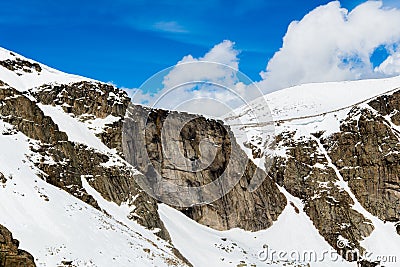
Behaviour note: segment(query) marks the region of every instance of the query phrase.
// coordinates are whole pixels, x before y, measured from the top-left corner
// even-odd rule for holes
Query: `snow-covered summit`
[[[68,74],[42,64],[11,51],[0,47],[0,66],[5,67],[1,69],[1,80],[17,90],[24,91],[43,84],[56,83],[66,83],[82,81],[96,81],[91,79],[76,75]]]
[[[272,115],[274,121],[286,120],[319,115],[329,112],[333,112],[342,109],[358,104],[385,93],[389,93],[400,88],[400,76],[390,78],[335,82],[315,83],[305,84],[291,87],[270,93],[253,101],[247,105],[239,108],[227,116],[226,120],[228,124],[235,123],[235,119],[240,117],[242,122],[254,123],[263,122]],[[252,116],[253,113],[262,116]],[[263,114],[262,110],[266,110]]]

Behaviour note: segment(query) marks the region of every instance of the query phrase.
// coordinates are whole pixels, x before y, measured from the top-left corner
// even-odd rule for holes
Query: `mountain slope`
[[[169,236],[158,216],[156,203],[136,186],[133,177],[141,173],[126,164],[117,151],[109,148],[95,135],[98,130],[102,132],[106,124],[116,122],[111,114],[102,118],[92,118],[83,121],[54,107],[39,104],[32,95],[46,82],[46,86],[55,86],[71,82],[88,86],[101,96],[105,92],[112,94],[112,87],[83,78],[59,72],[10,52],[2,50],[2,56],[7,55],[1,62],[0,85],[1,142],[4,153],[1,154],[0,171],[6,177],[0,189],[1,211],[0,224],[8,228],[21,243],[21,248],[32,252],[37,266],[54,266],[71,262],[76,266],[123,266],[135,264],[143,266],[168,266],[172,265],[187,266],[187,262],[169,242]],[[92,186],[97,188],[107,199],[91,196],[96,192]],[[131,189],[128,194],[122,194],[118,191],[126,187]],[[115,201],[115,207],[104,206],[109,201]],[[115,99],[116,107],[121,106],[120,99]],[[95,108],[100,112],[108,112],[107,108],[104,110]],[[17,89],[11,87],[7,83],[13,84]],[[106,102],[103,106],[113,106]],[[149,212],[153,205],[154,212]]]
[[[247,107],[238,110],[226,118],[241,143],[242,147],[255,162],[267,162],[268,173],[276,182],[305,204],[303,210],[311,219],[321,235],[338,251],[345,250],[350,252],[354,250],[373,252],[377,259],[379,255],[392,255],[399,258],[400,238],[396,233],[400,233],[400,191],[398,150],[400,146],[399,140],[398,121],[400,76],[389,79],[331,83],[309,84],[278,91],[256,100]],[[254,108],[253,114],[261,114],[267,103],[276,122],[272,133],[270,123],[261,116],[257,118],[251,117],[251,108]],[[276,153],[271,164],[269,152],[274,144]],[[345,247],[339,247],[343,240]],[[271,139],[275,140],[277,144],[271,143]]]
[[[373,261],[378,260],[385,266],[396,266],[400,260],[399,191],[399,96],[400,78],[363,81],[304,85],[276,92],[255,101],[251,106],[257,110],[258,121],[249,115],[249,107],[239,109],[224,120],[230,127],[220,122],[188,114],[158,110],[149,111],[143,106],[131,106],[126,93],[110,85],[82,77],[63,73],[4,49],[0,49],[0,146],[4,151],[0,156],[0,221],[20,242],[20,248],[31,252],[37,266],[73,265],[78,266],[256,266],[355,266],[374,266]],[[226,196],[208,205],[172,208],[153,199],[136,183],[143,177],[152,181],[154,169],[164,178],[183,184],[203,185],[215,180],[225,170],[231,149],[238,150],[235,161],[244,165],[241,179]],[[175,140],[190,161],[203,157],[200,142],[205,139],[219,149],[212,168],[194,174],[175,168],[163,153],[162,129],[167,116],[177,128],[181,121],[189,121]],[[130,155],[123,154],[123,124],[127,109],[133,117]],[[346,257],[356,250],[373,252],[364,259]],[[258,188],[252,188],[253,173],[266,178]],[[266,102],[276,123],[270,122]],[[167,139],[174,137],[171,131],[166,131]],[[150,155],[149,162],[143,161],[144,155]],[[231,174],[236,176],[237,167],[233,167]],[[309,251],[317,258],[309,258]]]

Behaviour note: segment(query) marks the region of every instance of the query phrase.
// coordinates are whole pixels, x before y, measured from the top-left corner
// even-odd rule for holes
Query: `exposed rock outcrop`
[[[305,138],[296,141],[293,137],[293,133],[283,133],[277,137],[279,144],[287,148],[287,158],[277,158],[269,173],[279,185],[284,186],[287,191],[294,196],[300,198],[304,204],[304,210],[320,233],[327,241],[331,246],[339,251],[343,249],[347,251],[356,249],[363,251],[360,242],[364,237],[369,236],[373,229],[371,222],[358,212],[351,207],[354,203],[350,196],[342,189],[337,184],[339,180],[334,170],[329,164],[327,159],[321,150],[318,140],[311,138]],[[345,238],[348,242],[348,246],[344,248],[337,245],[340,238]]]
[[[13,238],[12,234],[8,229],[1,225],[0,226],[0,267],[15,267],[19,266],[30,267],[34,267],[36,266],[32,255],[24,250],[18,249],[19,245],[19,241]]]
[[[44,157],[47,154],[53,154],[57,151],[62,153],[68,151],[75,151],[75,147],[73,143],[68,142],[68,136],[63,132],[59,131],[58,126],[54,123],[50,117],[45,116],[41,109],[31,100],[16,90],[4,84],[0,91],[0,115],[3,120],[13,125],[16,129],[20,131],[30,138],[37,140],[41,142],[41,147],[38,149],[31,148],[36,152],[42,152]],[[85,191],[82,187],[76,186],[81,184],[80,177],[74,177],[74,179],[60,179],[50,173],[46,178],[48,182],[63,189],[86,202],[98,208],[96,201],[89,195]],[[64,168],[61,164],[59,168]],[[44,164],[39,166],[42,167],[46,165]]]
[[[35,162],[38,168],[42,170],[45,175],[41,177],[51,184],[63,189],[96,208],[101,209],[92,196],[88,194],[82,185],[81,180],[83,176],[105,199],[120,204],[125,201],[134,207],[131,217],[150,229],[160,229],[158,235],[167,240],[171,239],[159,217],[157,211],[157,205],[156,201],[140,190],[139,186],[136,185],[134,175],[139,175],[127,166],[106,166],[111,157],[89,148],[85,145],[70,142],[67,135],[59,130],[57,126],[50,117],[44,115],[40,108],[31,100],[21,93],[3,83],[3,87],[0,91],[0,115],[3,120],[13,125],[20,131],[32,139],[39,141],[39,146],[31,146],[33,152],[38,154],[42,157]],[[50,158],[53,162],[46,162]]]
[[[221,198],[216,200],[208,205],[199,205],[181,209],[186,215],[203,224],[219,230],[224,230],[237,227],[252,231],[269,228],[281,213],[286,204],[286,199],[272,180],[268,176],[254,192],[251,183],[253,176],[262,175],[262,173],[238,146],[232,133],[221,121],[209,120],[202,117],[184,113],[170,112],[162,110],[149,110],[140,106],[130,106],[130,120],[125,121],[125,126],[127,161],[144,173],[148,181],[148,187],[156,191],[155,183],[164,179],[180,186],[204,186],[216,180],[221,176],[226,177],[228,181],[220,184],[221,191],[238,181],[231,191]],[[177,166],[173,159],[182,155],[183,161],[188,166]],[[202,203],[204,195],[192,195],[194,202]],[[174,198],[173,194],[179,194],[183,192],[180,191],[162,195],[162,198]],[[201,148],[201,143],[204,139],[209,145],[207,149]],[[197,171],[198,165],[208,166]],[[215,147],[215,157],[209,152]],[[171,132],[179,130],[178,136]],[[175,206],[180,206],[178,201]],[[165,123],[168,117],[168,125]]]
[[[126,109],[130,100],[125,92],[114,87],[115,86],[97,82],[82,81],[77,83],[56,85],[54,84],[44,85],[31,91],[32,95],[40,102],[45,105],[58,105],[62,107],[66,113],[70,113],[76,116],[84,115],[92,115],[98,118],[104,118],[110,115],[118,117],[124,117]]]
[[[59,130],[50,117],[45,116],[36,103],[27,93],[21,93],[0,81],[0,114],[1,118],[29,137],[38,141],[38,145],[32,145],[32,151],[42,157],[34,163],[44,172],[43,179],[63,189],[99,209],[97,202],[84,189],[81,182],[83,178],[106,199],[118,204],[127,203],[134,207],[130,218],[151,229],[160,229],[158,235],[167,240],[171,239],[157,213],[157,201],[143,191],[137,182],[137,177],[143,177],[122,160],[125,159],[145,175],[148,186],[156,196],[164,189],[155,187],[160,180],[166,180],[177,185],[193,188],[208,185],[224,175],[229,178],[219,183],[221,193],[232,185],[232,190],[220,198],[206,205],[183,207],[177,202],[175,206],[188,216],[198,222],[219,230],[224,230],[237,227],[252,231],[269,228],[288,203],[276,184],[281,186],[304,203],[304,211],[327,242],[336,249],[350,251],[356,249],[363,251],[360,242],[374,230],[372,223],[353,207],[354,201],[342,186],[342,178],[347,183],[357,199],[367,211],[385,221],[400,222],[400,182],[399,133],[394,126],[400,125],[400,92],[376,98],[366,106],[354,107],[340,126],[340,132],[325,138],[322,132],[300,138],[294,137],[295,132],[284,132],[277,137],[277,143],[286,149],[286,157],[276,157],[268,177],[250,161],[236,142],[231,130],[221,122],[190,114],[148,109],[141,106],[130,106],[130,122],[124,124],[124,119],[130,100],[124,92],[111,85],[87,81],[61,85],[49,84],[30,90],[30,94],[44,105],[60,106],[69,115],[83,121],[116,117],[96,135],[110,148],[119,151],[120,157],[97,151],[84,145],[69,141],[67,134]],[[37,69],[22,62],[16,63],[3,61],[2,65],[11,65],[20,69]],[[186,160],[182,167],[164,152],[171,149],[172,155],[180,155]],[[247,143],[253,151],[254,158],[261,158],[261,151]],[[162,198],[171,198],[182,191],[162,193]],[[201,194],[193,194],[192,198],[198,203],[205,202]],[[349,242],[345,248],[337,246],[341,238]],[[264,179],[258,187],[254,189],[254,178]],[[165,144],[165,140],[175,144],[172,148]],[[113,160],[118,160],[118,165],[108,164]],[[0,173],[0,183],[6,180]],[[373,266],[364,260],[363,266]],[[55,165],[47,162],[50,157]],[[180,131],[178,135],[172,133],[176,130]],[[400,223],[396,230],[400,234]],[[170,125],[164,125],[167,119]]]
[[[396,222],[400,220],[400,152],[399,134],[392,129],[389,121],[367,108],[354,108],[349,115],[345,122],[341,123],[341,132],[333,136],[328,140],[329,154],[333,161],[359,201],[367,210],[384,221],[391,221]],[[373,101],[374,105],[377,101]]]
[[[15,72],[19,75],[21,75],[20,71],[22,71],[26,73],[31,73],[34,71],[40,73],[42,70],[41,66],[37,63],[33,63],[29,61],[19,58],[12,59],[14,60],[9,59],[1,61],[0,60],[0,65],[10,70]]]
[[[104,119],[108,116],[113,116],[120,119],[105,126],[104,130],[96,135],[110,148],[114,148],[121,152],[122,144],[121,145],[122,135],[121,131],[124,116],[130,100],[125,92],[114,87],[114,86],[102,83],[82,81],[77,83],[56,85],[54,84],[45,84],[38,88],[31,90],[32,95],[40,102],[45,105],[61,106],[65,112],[79,118],[81,120],[88,120],[98,118]]]
[[[352,208],[354,201],[347,192],[337,185],[346,182],[357,200],[368,212],[384,221],[399,222],[400,218],[400,149],[400,133],[395,125],[399,125],[400,90],[392,94],[380,96],[366,104],[360,104],[353,107],[344,120],[340,124],[340,131],[327,137],[323,137],[323,132],[302,136],[293,132],[284,132],[277,137],[278,146],[286,150],[286,157],[277,157],[274,164],[269,173],[277,183],[285,187],[288,192],[302,200],[305,204],[304,210],[311,219],[322,236],[336,249],[340,249],[337,245],[338,238],[345,238],[349,243],[345,249],[350,250],[356,249],[364,251],[359,242],[371,234],[374,228],[371,222],[360,213]],[[374,262],[362,261],[362,266],[375,266]],[[396,227],[398,233],[400,228],[398,223]]]
[[[234,227],[240,227],[250,230],[258,230],[268,228],[282,211],[286,204],[285,197],[279,191],[276,185],[267,177],[258,190],[251,192],[248,186],[256,167],[246,156],[237,145],[231,132],[227,132],[220,122],[199,118],[183,128],[181,139],[185,156],[192,159],[200,156],[199,141],[205,137],[210,138],[216,144],[230,144],[232,139],[235,146],[235,151],[239,151],[240,158],[234,159],[241,162],[245,161],[246,170],[243,170],[244,175],[236,187],[224,198],[206,206],[183,209],[185,214],[203,224],[219,229],[228,229]],[[99,83],[82,82],[68,85],[45,85],[30,91],[43,104],[58,105],[63,107],[64,111],[83,120],[88,119],[92,116],[102,118],[112,115],[121,119],[106,126],[98,136],[109,147],[122,151],[122,135],[123,119],[130,100],[125,93],[112,86]],[[139,163],[143,153],[153,153],[152,161],[157,165],[156,161],[165,160],[160,164],[166,168],[158,168],[167,179],[177,179],[184,184],[203,185],[218,178],[225,170],[229,155],[230,147],[226,146],[220,151],[219,155],[212,168],[196,175],[191,173],[186,177],[188,173],[177,170],[161,156],[162,150],[161,146],[151,152],[145,149],[147,144],[154,148],[160,144],[156,141],[160,136],[161,122],[168,114],[164,111],[155,111],[147,126],[157,128],[145,138],[143,128],[148,110],[140,106],[134,106],[137,113],[135,119],[137,123],[132,134],[132,139],[135,143],[135,153],[129,162],[150,177],[150,172],[146,164]],[[113,191],[118,192],[118,196],[131,196],[132,188],[137,189],[137,185],[131,182],[118,182],[113,175],[115,182],[103,181],[96,177],[89,179],[89,183],[107,199],[120,203],[121,199],[115,199]],[[160,225],[151,225],[150,221],[156,221],[152,214],[156,213],[155,201],[143,191],[137,199],[146,206],[147,212],[146,226],[163,229]],[[179,114],[182,118],[187,119],[187,114]],[[130,186],[121,187],[122,183]]]

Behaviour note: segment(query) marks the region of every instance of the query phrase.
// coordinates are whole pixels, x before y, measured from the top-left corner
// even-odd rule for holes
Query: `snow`
[[[70,115],[72,114],[65,113],[61,106],[45,105],[38,103],[39,108],[43,111],[45,115],[51,117],[54,122],[58,125],[59,129],[67,134],[68,140],[74,142],[86,145],[89,149],[93,149],[108,156],[109,160],[105,163],[100,163],[104,167],[127,167],[134,173],[139,173],[139,171],[134,168],[118,155],[117,150],[108,148],[96,135],[102,131],[106,125],[121,119],[111,115],[103,119],[99,118],[92,120],[88,120],[84,122],[81,121],[77,118]]]
[[[350,196],[354,203],[352,208],[362,214],[366,218],[372,221],[375,228],[371,235],[361,242],[361,244],[365,249],[371,253],[370,257],[375,260],[377,260],[382,257],[394,256],[400,263],[400,235],[397,234],[394,223],[389,222],[385,222],[374,216],[363,207],[349,187],[347,183],[343,178],[338,169],[332,162],[326,150],[317,138],[312,138],[319,144],[319,149],[324,155],[328,162],[328,166],[334,170],[339,180],[336,184],[346,191]],[[394,262],[384,262],[385,266],[399,266]]]
[[[65,84],[82,81],[94,81],[94,80],[77,75],[67,74],[42,64],[38,63],[43,70],[39,73],[35,71],[31,73],[21,72],[17,72],[22,75],[19,75],[15,72],[8,69],[0,65],[1,75],[1,80],[11,86],[20,91],[25,91],[32,88],[45,84],[50,83],[56,83],[60,84],[65,83]],[[7,60],[14,60],[18,58],[28,61],[32,63],[37,63],[18,54],[13,52],[14,56],[10,54],[10,51],[0,47],[0,61]]]
[[[102,133],[106,125],[109,125],[120,120],[122,118],[111,115],[108,115],[106,118],[102,119],[103,118],[98,118],[86,120],[85,121],[86,126],[96,134]],[[84,114],[83,114],[82,117],[86,115]]]
[[[340,120],[344,119],[352,107],[356,105],[361,104],[379,95],[392,93],[400,87],[400,75],[393,78],[338,82],[316,83],[302,85],[288,88],[271,93],[257,99],[245,106],[237,109],[226,116],[224,120],[232,129],[242,149],[251,155],[251,150],[243,145],[248,142],[259,148],[263,154],[271,143],[268,139],[273,140],[272,136],[277,135],[285,131],[296,131],[296,138],[320,131],[325,131],[324,137],[339,131]],[[285,150],[279,147],[277,150],[268,152],[277,153],[281,156],[285,156]],[[262,141],[261,144],[251,141],[257,137],[261,137]],[[255,162],[260,168],[264,168],[257,159]]]
[[[94,132],[89,129],[86,124],[64,112],[62,108],[58,106],[45,105],[38,103],[39,108],[43,111],[45,115],[51,117],[54,122],[59,126],[59,130],[65,132],[68,136],[68,140],[79,143],[84,144],[91,148],[96,149],[102,152],[111,152],[111,150],[96,136]]]
[[[164,204],[159,204],[159,214],[171,236],[173,243],[188,260],[195,266],[236,266],[241,263],[246,263],[248,267],[252,264],[259,266],[282,266],[286,263],[304,265],[308,263],[312,266],[357,266],[356,263],[350,263],[343,260],[326,242],[319,234],[308,217],[302,210],[302,205],[300,200],[292,196],[282,188],[286,196],[299,210],[298,214],[291,205],[287,205],[283,212],[275,223],[268,229],[256,232],[250,232],[239,229],[233,229],[226,231],[217,231],[204,226],[188,218],[180,212]],[[314,258],[308,258],[311,252]],[[262,253],[268,251],[269,255]]]
[[[16,134],[0,136],[0,146],[4,152],[0,154],[0,171],[7,177],[11,177],[4,186],[0,184],[0,223],[10,230],[15,238],[20,241],[20,248],[29,251],[34,256],[37,266],[57,266],[64,260],[70,260],[77,266],[169,266],[167,259],[174,258],[169,244],[159,239],[150,231],[125,218],[127,207],[123,205],[120,207],[115,204],[105,205],[105,200],[101,200],[99,196],[85,184],[86,188],[99,200],[99,204],[114,216],[110,216],[97,210],[62,190],[48,184],[35,175],[39,172],[27,159],[27,155],[32,153],[29,149],[31,141],[20,133]],[[0,132],[12,127],[0,120]],[[147,248],[151,252],[146,252]]]
[[[240,114],[241,120],[248,118],[247,122],[251,122],[257,120],[263,123],[268,117],[268,113],[257,112],[258,108],[260,110],[266,109],[266,105],[268,106],[272,116],[275,121],[282,120],[286,120],[308,116],[314,116],[318,114],[323,114],[352,106],[377,96],[400,88],[400,76],[392,78],[337,82],[315,83],[301,85],[280,90],[266,95],[255,100],[247,106],[237,109],[234,114]],[[255,118],[251,118],[251,114],[263,115]],[[227,121],[232,120],[227,116]]]
[[[221,261],[221,254],[226,253],[217,249],[221,243],[221,237],[227,237],[232,243],[241,244],[240,248],[248,252],[245,256],[236,250],[230,255],[225,257],[230,259],[235,265],[245,258],[247,264],[260,264],[257,254],[264,244],[268,244],[268,249],[289,253],[293,251],[302,253],[309,251],[315,252],[318,259],[327,252],[328,257],[322,262],[318,261],[310,262],[310,266],[356,266],[355,263],[344,262],[332,249],[319,234],[308,217],[303,211],[303,205],[300,200],[292,196],[284,188],[279,187],[290,203],[294,203],[299,210],[299,214],[295,213],[291,205],[287,205],[285,209],[276,222],[268,229],[254,233],[247,232],[237,229],[222,232],[213,230],[198,224],[165,205],[160,205],[160,215],[172,237],[175,246],[196,266],[204,266],[202,255],[216,255],[207,259],[219,266],[232,266]],[[371,214],[362,206],[353,194],[336,167],[331,161],[323,146],[319,143],[318,139],[309,135],[317,129],[321,129],[318,120],[308,124],[303,119],[295,122],[290,122],[288,129],[298,129],[297,137],[308,136],[318,141],[319,149],[324,155],[328,161],[328,167],[332,167],[336,172],[338,179],[337,185],[348,193],[354,202],[353,209],[359,212],[366,218],[372,221],[375,229],[370,236],[361,241],[361,245],[367,251],[363,256],[372,261],[380,260],[386,266],[397,266],[400,259],[400,237],[396,232],[394,223],[384,222]],[[284,261],[269,260],[262,264],[269,263],[273,266],[282,266]],[[184,238],[191,233],[197,234],[189,240]],[[327,116],[338,125],[337,119],[332,115]],[[321,182],[320,187],[327,188],[327,184]],[[306,128],[297,128],[298,125],[308,125]],[[331,130],[331,124],[328,123],[326,129]],[[320,168],[327,168],[323,165],[316,164]],[[288,256],[286,260],[290,262],[293,259]],[[348,109],[338,112],[348,112]],[[207,251],[212,248],[212,252]]]

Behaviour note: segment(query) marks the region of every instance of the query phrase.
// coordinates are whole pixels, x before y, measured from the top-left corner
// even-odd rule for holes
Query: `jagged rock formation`
[[[0,224],[0,267],[16,267],[20,266],[27,267],[35,267],[34,259],[32,255],[24,250],[18,249],[19,245],[19,240],[14,239],[10,231],[6,228]]]
[[[393,130],[389,121],[380,115],[367,108],[362,109],[354,108],[347,119],[341,126],[341,133],[332,136],[327,144],[329,148],[329,154],[335,164],[339,169],[343,177],[347,182],[361,204],[371,213],[384,221],[391,221],[396,222],[400,220],[400,159],[399,154],[400,150],[399,133]]]
[[[267,178],[255,189],[253,178],[263,179],[265,174],[253,163],[239,147],[231,130],[222,122],[188,114],[159,110],[150,110],[141,106],[131,106],[129,112],[131,121],[124,125],[124,117],[129,107],[130,100],[127,94],[111,85],[92,81],[84,81],[64,84],[48,83],[21,93],[0,80],[0,119],[14,126],[1,134],[6,135],[19,131],[30,138],[31,161],[44,173],[38,174],[42,179],[101,210],[95,198],[86,191],[82,184],[84,178],[105,199],[119,205],[126,202],[132,209],[129,218],[150,229],[158,230],[157,235],[166,240],[172,240],[158,213],[158,202],[141,189],[137,181],[144,174],[147,185],[156,195],[160,189],[151,186],[162,178],[178,185],[192,187],[205,185],[216,181],[225,171],[228,178],[227,184],[220,183],[221,192],[228,185],[233,185],[233,189],[221,198],[207,205],[182,207],[176,202],[176,208],[199,223],[222,231],[237,227],[253,231],[269,228],[286,207],[287,202],[277,185],[283,186],[286,191],[303,202],[305,212],[321,235],[334,249],[349,251],[356,249],[363,251],[361,241],[374,231],[374,225],[365,214],[355,207],[355,202],[359,202],[367,211],[383,221],[394,223],[400,236],[400,185],[399,181],[400,91],[378,97],[366,104],[358,104],[350,110],[340,125],[340,132],[327,136],[319,129],[301,136],[292,128],[279,134],[276,139],[279,148],[286,150],[286,155],[276,157]],[[60,130],[56,122],[42,112],[41,105],[57,106],[70,116],[89,125],[97,119],[113,118],[96,134],[113,153],[97,150],[85,144],[71,141],[66,133]],[[39,64],[21,59],[0,61],[0,65],[20,75],[36,72],[41,76],[45,70]],[[182,154],[186,161],[183,169],[163,151],[172,148],[165,145],[165,138],[175,145],[170,152],[174,155]],[[26,254],[17,251],[10,234],[0,227],[0,245],[5,244],[1,236],[7,236],[7,244],[14,244],[11,251],[18,256]],[[250,142],[243,145],[253,150],[251,154],[255,159],[263,156],[261,147]],[[9,179],[0,172],[0,187],[6,187]],[[337,246],[340,238],[349,242],[344,248]],[[375,266],[373,262],[359,261],[360,266]],[[200,203],[204,200],[201,195],[192,195],[193,199]],[[205,165],[204,170],[192,172],[199,166]],[[177,250],[173,249],[178,257],[185,260]],[[255,136],[256,142],[262,143],[261,137]],[[179,135],[172,134],[175,129],[179,129]],[[301,212],[292,202],[297,213]],[[343,189],[346,184],[351,190]],[[170,125],[165,125],[167,118]],[[126,139],[123,143],[123,133]]]
[[[45,116],[37,104],[14,89],[2,83],[3,87],[0,91],[0,115],[3,120],[13,125],[20,131],[32,139],[39,141],[39,147],[32,146],[32,151],[38,153],[41,157],[35,164],[46,174],[42,178],[51,184],[61,188],[96,208],[100,208],[92,196],[88,195],[82,185],[81,178],[85,177],[94,188],[102,194],[104,198],[119,204],[136,199],[130,203],[137,208],[132,212],[132,218],[150,229],[160,228],[158,235],[169,241],[169,235],[158,216],[157,209],[157,203],[140,189],[135,183],[134,172],[128,167],[103,166],[109,161],[109,156],[89,148],[82,144],[78,144],[68,141],[67,135],[59,130],[57,126],[50,117]],[[45,158],[50,158],[55,162],[47,163]],[[78,86],[71,86],[72,90]]]
[[[400,218],[400,194],[399,169],[400,165],[399,151],[400,145],[399,140],[400,134],[398,130],[399,120],[400,90],[390,95],[383,95],[365,104],[356,105],[350,111],[347,116],[340,124],[340,131],[327,137],[323,137],[324,132],[317,132],[313,134],[295,137],[296,132],[284,132],[278,135],[277,140],[278,146],[286,149],[286,157],[277,157],[274,164],[269,173],[277,183],[285,187],[288,192],[301,199],[305,203],[304,210],[311,219],[322,236],[337,250],[344,249],[337,246],[338,238],[344,238],[349,241],[345,249],[364,251],[359,242],[371,234],[374,229],[372,222],[364,217],[361,213],[353,208],[354,201],[346,191],[340,186],[342,182],[346,182],[359,203],[373,215],[384,221],[399,222]],[[374,264],[367,261],[362,261],[362,265]],[[397,223],[397,233],[400,228]]]
[[[45,105],[60,105],[66,113],[73,114],[76,116],[86,115],[81,119],[89,119],[90,115],[97,118],[104,118],[110,115],[118,117],[124,117],[126,109],[130,100],[124,91],[118,89],[111,85],[97,82],[89,82],[83,81],[74,84],[48,85],[46,84],[32,90],[32,95],[40,102]]]
[[[116,149],[122,153],[122,129],[123,119],[130,100],[124,91],[118,89],[111,85],[97,82],[91,82],[83,81],[76,83],[67,85],[67,84],[56,85],[52,84],[46,84],[31,91],[32,95],[41,103],[45,105],[58,105],[62,107],[65,112],[77,117],[83,121],[98,118],[105,118],[109,116],[120,118],[114,122],[109,124],[97,135],[105,145],[112,149]]]
[[[338,179],[334,169],[330,166],[326,157],[321,151],[317,140],[304,138],[303,140],[296,141],[292,139],[293,134],[286,133],[277,137],[282,146],[287,147],[287,159],[278,158],[269,173],[277,183],[285,187],[289,193],[301,199],[305,205],[304,210],[320,233],[328,242],[331,246],[339,250],[337,243],[340,236],[350,241],[348,250],[358,249],[363,251],[359,243],[365,237],[370,235],[374,228],[370,221],[361,214],[352,208],[354,202],[347,193],[337,185]]]
[[[148,110],[140,106],[132,106],[130,110],[130,119],[125,124],[127,152],[127,160],[145,174],[149,182],[149,188],[157,190],[154,186],[155,180],[166,179],[180,186],[202,186],[212,182],[221,176],[228,177],[228,183],[238,180],[239,181],[228,194],[208,205],[196,206],[181,209],[186,215],[203,224],[219,230],[223,230],[238,227],[251,231],[255,231],[268,228],[278,217],[286,205],[286,200],[273,181],[268,176],[256,190],[252,191],[251,184],[252,176],[262,175],[262,171],[256,168],[253,162],[248,160],[246,155],[240,148],[236,142],[232,132],[228,128],[224,127],[223,123],[184,113],[170,112],[162,110]],[[173,160],[166,155],[164,150],[168,150],[175,157],[181,154],[192,164],[202,164],[206,162],[212,163],[208,167],[196,172],[177,166]],[[200,146],[201,141],[206,139],[211,146],[202,150]],[[202,195],[192,195],[196,202],[202,203]],[[212,147],[216,148],[215,159],[208,154]],[[183,126],[178,137],[172,132]],[[167,140],[174,143],[171,147],[161,140]],[[230,186],[221,183],[221,191]],[[167,194],[162,197],[169,198],[173,197]],[[233,162],[232,166],[228,167],[229,161]],[[169,123],[165,126],[167,117]],[[149,156],[149,161],[144,160]],[[171,192],[178,194],[183,192]],[[204,162],[196,161],[200,159]]]
[[[240,149],[234,141],[236,151],[240,151],[240,158],[232,160],[246,161],[244,164],[247,168],[244,176],[230,194],[213,204],[201,207],[196,207],[183,210],[187,215],[201,223],[219,229],[229,229],[235,227],[241,227],[248,230],[258,230],[268,228],[282,211],[286,204],[286,200],[272,181],[267,178],[258,190],[253,193],[249,192],[247,187],[256,169],[255,165],[247,159],[246,155]],[[87,120],[91,115],[95,117],[104,118],[110,115],[121,118],[109,125],[98,135],[107,146],[122,151],[122,124],[126,109],[130,101],[124,92],[116,89],[112,86],[96,83],[83,82],[69,85],[45,85],[30,91],[32,95],[43,104],[59,105],[67,112],[83,120]],[[234,137],[217,122],[200,118],[183,129],[181,142],[184,143],[184,152],[188,158],[199,157],[198,141],[205,137],[210,137],[217,143],[223,143],[230,144]],[[205,184],[218,178],[225,170],[231,147],[224,147],[211,170],[206,171],[200,175],[193,175],[186,177],[187,173],[172,169],[168,166],[162,170],[167,178],[172,179],[180,178],[182,183]],[[102,181],[98,178],[89,179],[89,183],[107,199],[119,203],[126,200],[114,196],[129,196],[139,187],[133,182],[117,181],[120,176],[107,174],[103,175],[107,181]],[[135,106],[137,113],[135,120],[140,123],[135,129],[132,138],[135,142],[135,153],[129,161],[148,176],[149,172],[148,167],[137,163],[137,159],[141,158],[141,153],[152,153],[152,151],[144,151],[149,140],[156,140],[160,132],[153,132],[154,136],[148,138],[144,143],[142,137],[146,110],[142,107]],[[143,192],[137,200],[146,206],[148,202],[153,203],[146,207],[148,211],[145,217],[156,215],[155,201]],[[152,118],[153,122],[158,121],[158,129],[162,128],[161,122],[168,114],[164,111],[154,111]],[[163,229],[161,224],[154,224],[156,218],[149,217],[144,224],[148,227]],[[158,148],[152,160],[161,160],[162,148]],[[197,135],[197,141],[191,142],[191,136],[184,136],[189,135]],[[94,164],[86,167],[90,170],[96,169]],[[71,166],[71,170],[77,168],[77,166]],[[85,158],[80,155],[76,159]],[[232,173],[237,173],[237,170],[232,170]],[[154,142],[153,147],[159,145]],[[134,218],[140,220],[142,216]],[[88,162],[86,159],[80,162]],[[162,165],[168,165],[165,161]],[[54,174],[58,171],[50,171]],[[120,187],[125,184],[129,186]],[[167,237],[166,233],[161,235]]]

